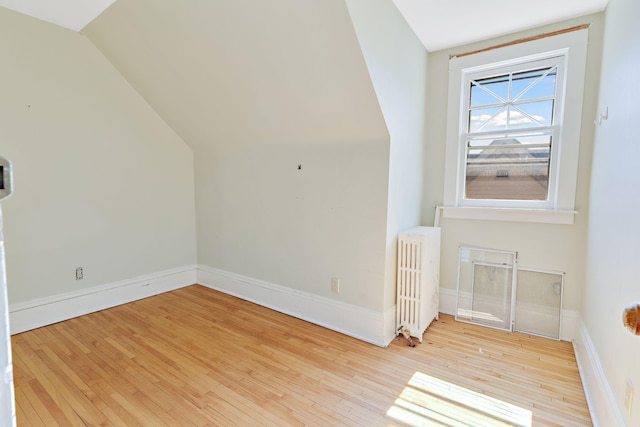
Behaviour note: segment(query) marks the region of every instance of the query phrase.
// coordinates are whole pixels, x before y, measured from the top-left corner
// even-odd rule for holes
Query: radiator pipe
[[[436,205],[435,207],[434,226],[435,227],[439,227],[440,218],[443,207],[439,205]]]

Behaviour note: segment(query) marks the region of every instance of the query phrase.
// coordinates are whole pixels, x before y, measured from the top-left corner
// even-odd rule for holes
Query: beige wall
[[[566,272],[564,298],[564,309],[577,312],[581,306],[584,281],[584,264],[588,210],[588,194],[593,132],[593,121],[600,63],[600,51],[602,32],[602,14],[596,14],[512,35],[453,49],[431,53],[429,59],[429,89],[427,116],[426,174],[425,209],[424,223],[434,223],[435,205],[443,205],[444,167],[447,113],[448,65],[449,55],[462,53],[542,33],[591,22],[589,42],[581,135],[577,193],[575,206],[578,212],[573,225],[566,225],[441,218],[442,232],[441,287],[452,291],[456,290],[458,249],[462,245],[516,251],[519,255],[519,266],[524,267]]]
[[[392,308],[396,300],[396,271],[397,237],[400,232],[421,224],[424,174],[424,123],[426,103],[427,52],[392,2],[388,0],[346,0],[351,16],[390,136],[389,172],[387,213],[384,309]]]
[[[80,290],[195,263],[195,228],[192,151],[148,105],[85,37],[77,33],[0,8],[0,58],[0,153],[14,162],[15,195],[3,202],[9,299],[12,304]],[[84,269],[85,280],[75,281],[75,269],[81,265]]]
[[[383,309],[389,164],[389,135],[344,1],[301,2],[273,1],[158,2],[151,0],[117,2],[83,31],[173,128],[194,149],[198,264],[379,311]],[[341,278],[341,293],[331,294],[331,277]]]
[[[635,77],[640,69],[640,28],[636,19],[640,16],[640,3],[632,0],[610,0],[606,13],[604,44],[598,113],[604,113],[608,107],[609,117],[596,129],[591,185],[586,266],[587,271],[581,315],[596,351],[620,412],[629,426],[640,425],[640,400],[638,390],[640,386],[640,338],[629,333],[622,325],[622,312],[627,305],[640,303],[640,286],[638,282],[638,271],[640,224],[637,214],[640,207],[637,191],[640,184],[637,161],[640,153],[636,129],[640,91]],[[626,380],[631,380],[636,389],[632,416],[628,416],[624,404]]]

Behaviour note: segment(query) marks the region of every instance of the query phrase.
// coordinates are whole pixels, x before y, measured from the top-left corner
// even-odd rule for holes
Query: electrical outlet
[[[82,280],[83,278],[83,267],[78,267],[76,270],[76,280]]]
[[[340,279],[335,277],[331,279],[331,291],[334,293],[340,293]]]
[[[627,410],[628,415],[631,416],[632,412],[632,408],[634,389],[633,383],[632,383],[630,378],[628,378],[626,382],[625,393],[625,400],[624,398],[625,407]]]

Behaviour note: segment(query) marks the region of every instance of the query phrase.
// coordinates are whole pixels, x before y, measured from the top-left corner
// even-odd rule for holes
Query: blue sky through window
[[[556,84],[556,67],[541,69],[503,75],[472,81],[470,91],[469,132],[490,131],[528,127],[549,126],[553,125],[553,112]]]

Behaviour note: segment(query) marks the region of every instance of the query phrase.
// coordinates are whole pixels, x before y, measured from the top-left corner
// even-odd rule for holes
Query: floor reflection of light
[[[488,322],[500,323],[500,324],[504,323],[504,319],[498,317],[493,314],[485,312],[469,310],[464,309],[460,308],[458,311],[458,317],[463,317],[461,318],[476,320],[480,321],[480,320]]]
[[[475,427],[490,426],[514,426],[531,427],[533,412],[508,403],[424,374],[417,371],[413,376],[387,413],[389,417],[406,424],[413,426],[471,426]]]

